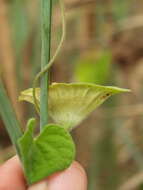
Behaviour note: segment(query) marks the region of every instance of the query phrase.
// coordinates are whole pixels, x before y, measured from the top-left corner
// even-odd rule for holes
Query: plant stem
[[[41,0],[41,38],[42,42],[41,57],[41,70],[43,70],[50,60],[50,56],[51,40],[51,27],[52,9],[52,0]],[[48,85],[49,81],[48,78],[48,73],[44,73],[41,78],[41,83],[40,88],[41,86],[40,104],[40,129],[42,130],[43,127],[47,124],[48,124]]]
[[[18,152],[17,140],[23,135],[22,129],[21,131],[21,127],[16,117],[15,113],[13,109],[10,101],[9,98],[8,98],[2,83],[0,80],[0,114],[2,118],[9,135],[13,144],[16,146]]]

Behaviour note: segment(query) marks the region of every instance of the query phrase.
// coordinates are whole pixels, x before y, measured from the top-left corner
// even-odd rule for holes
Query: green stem
[[[36,86],[38,82],[39,79],[44,75],[46,75],[46,73],[52,65],[54,61],[58,55],[62,47],[66,34],[66,27],[65,14],[65,10],[63,0],[59,0],[60,2],[61,11],[62,15],[62,36],[59,44],[55,53],[51,59],[50,58],[49,64],[46,65],[41,72],[38,73],[35,78],[33,84],[33,96],[36,109],[39,114],[41,112],[39,108],[38,102],[36,96]],[[47,101],[47,105],[45,102],[45,106],[47,106],[48,102]],[[48,101],[48,98],[47,99]]]
[[[51,27],[52,9],[52,0],[41,0],[41,38],[42,42],[41,57],[41,71],[43,70],[48,63],[50,59],[51,38]],[[41,89],[40,98],[40,126],[41,130],[48,122],[48,82],[49,84],[48,77],[48,73],[44,73],[41,78],[41,86],[40,84]]]
[[[21,131],[21,127],[16,117],[15,113],[13,109],[10,101],[9,98],[8,98],[2,83],[0,80],[0,114],[2,118],[9,135],[13,144],[16,146],[18,152],[17,140],[23,135],[22,129]]]

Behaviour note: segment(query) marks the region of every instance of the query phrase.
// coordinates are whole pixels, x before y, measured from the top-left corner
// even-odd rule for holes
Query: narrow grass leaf
[[[7,130],[12,142],[16,147],[18,152],[19,152],[18,149],[17,142],[18,138],[19,138],[23,135],[20,124],[16,117],[16,115],[13,109],[10,101],[3,86],[2,82],[0,82],[0,116],[1,116]]]

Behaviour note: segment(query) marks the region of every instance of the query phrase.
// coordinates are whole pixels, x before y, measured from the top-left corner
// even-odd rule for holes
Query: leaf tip
[[[122,88],[109,86],[108,88],[112,90],[110,91],[114,94],[123,93],[127,93],[132,91],[129,89]]]

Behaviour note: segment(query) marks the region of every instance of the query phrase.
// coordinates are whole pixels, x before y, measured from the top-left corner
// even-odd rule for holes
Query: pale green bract
[[[28,183],[31,184],[37,182],[54,173],[65,169],[69,167],[75,157],[75,146],[72,139],[71,135],[63,128],[55,124],[50,124],[46,126],[45,127],[41,133],[35,138],[33,136],[33,131],[35,127],[35,119],[30,119],[28,123],[28,127],[25,133],[18,141],[18,143],[20,151],[20,157],[23,164],[24,170]]]
[[[93,84],[83,83],[53,83],[49,88],[49,114],[54,121],[58,124],[62,126],[66,129],[70,130],[76,126],[109,97],[114,94],[125,92],[130,92],[128,91],[130,90],[121,88],[106,86],[107,87]],[[27,101],[34,104],[33,96],[32,93],[33,89],[31,88],[26,90],[22,92],[19,98],[20,101]],[[40,89],[38,88],[36,89],[36,93],[37,101],[39,102],[40,93]]]

